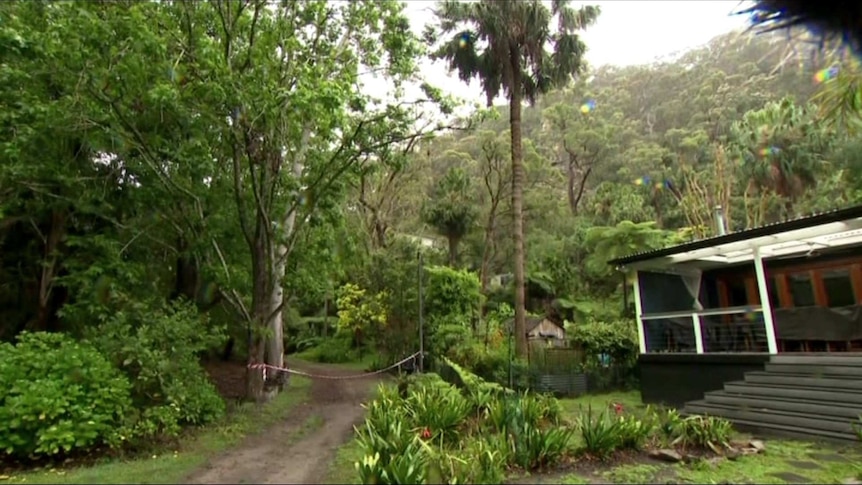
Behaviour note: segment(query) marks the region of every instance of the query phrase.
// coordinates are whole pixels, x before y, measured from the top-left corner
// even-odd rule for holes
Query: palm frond
[[[576,32],[594,23],[601,11],[596,7],[582,7],[577,10],[570,7],[568,0],[553,0],[550,10],[541,0],[481,0],[469,3],[452,0],[445,0],[438,3],[435,13],[439,21],[437,30],[429,29],[425,35],[427,42],[438,45],[431,58],[447,61],[450,71],[458,71],[459,78],[465,82],[479,78],[489,106],[502,91],[508,93],[517,88],[528,102],[534,103],[538,96],[557,86],[565,85],[583,70],[583,57],[586,47]],[[521,69],[520,86],[513,86],[513,69]],[[548,44],[553,46],[552,52],[545,51]],[[513,63],[513,53],[518,58]]]
[[[859,62],[851,60],[842,64],[835,79],[823,84],[819,91],[811,99],[819,106],[821,118],[833,127],[843,128],[852,131],[858,130],[862,125],[862,73],[859,68]]]
[[[752,26],[757,27],[766,32],[797,27],[803,27],[813,34],[823,44],[830,41],[838,41],[850,47],[858,54],[862,54],[862,3],[845,1],[833,2],[819,2],[796,0],[758,0],[752,7],[742,10],[738,14],[750,16]]]

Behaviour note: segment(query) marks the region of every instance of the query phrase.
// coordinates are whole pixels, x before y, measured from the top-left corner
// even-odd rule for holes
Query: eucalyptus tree
[[[90,50],[65,63],[78,77],[98,127],[121,141],[149,186],[161,187],[165,206],[173,206],[188,219],[177,223],[177,231],[196,241],[196,250],[206,251],[222,274],[222,295],[250,325],[250,363],[283,367],[283,319],[287,264],[307,223],[326,223],[325,214],[338,210],[349,181],[370,156],[419,136],[417,102],[400,100],[375,104],[361,89],[360,72],[374,71],[396,86],[415,77],[414,59],[421,55],[422,44],[411,33],[400,3],[393,1],[328,2],[324,0],[270,2],[262,0],[205,2],[160,2],[68,4],[78,14],[67,31],[66,41]],[[247,395],[255,400],[263,396],[264,374],[259,367],[249,367]],[[225,238],[239,238],[239,244],[224,248]],[[121,39],[114,44],[103,39],[112,32]],[[223,224],[221,232],[207,226]]]
[[[582,57],[587,48],[577,33],[595,22],[599,14],[599,7],[585,6],[576,10],[566,0],[554,0],[550,9],[540,0],[517,1],[513,0],[483,0],[472,2],[446,0],[439,3],[435,11],[438,23],[427,28],[425,38],[430,43],[439,38],[444,39],[431,58],[447,60],[450,70],[457,70],[460,80],[467,82],[475,78],[479,80],[489,107],[501,92],[508,96],[511,137],[513,233],[515,252],[515,319],[516,349],[519,356],[526,356],[527,346],[525,323],[525,265],[523,207],[524,168],[523,164],[521,114],[524,99],[533,105],[539,96],[554,87],[566,84],[583,69]]]

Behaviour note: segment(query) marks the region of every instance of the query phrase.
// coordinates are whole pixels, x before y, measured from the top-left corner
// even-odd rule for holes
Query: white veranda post
[[[692,307],[695,311],[691,315],[696,348],[696,353],[700,354],[704,354],[704,345],[700,317],[697,312],[703,310],[703,307],[699,300],[699,296],[702,279],[702,271],[695,269],[691,269],[681,274],[682,281],[693,300]]]
[[[635,269],[634,273],[633,282],[634,292],[633,290],[635,304],[638,335],[639,349],[640,353],[646,353],[647,349],[646,348],[645,333],[644,324],[642,318],[643,313],[642,306],[638,272]]]
[[[777,346],[771,304],[768,291],[764,267],[759,248],[755,247],[753,250],[753,257],[760,300],[761,304],[761,308],[767,341],[769,354],[777,354]]]

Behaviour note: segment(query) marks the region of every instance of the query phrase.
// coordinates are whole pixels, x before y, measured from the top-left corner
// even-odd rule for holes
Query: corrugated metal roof
[[[683,253],[689,251],[721,245],[758,237],[767,236],[793,230],[806,228],[828,223],[862,217],[862,205],[852,206],[852,207],[815,213],[761,226],[746,230],[708,238],[697,240],[682,244],[634,254],[608,261],[608,264],[618,266]]]

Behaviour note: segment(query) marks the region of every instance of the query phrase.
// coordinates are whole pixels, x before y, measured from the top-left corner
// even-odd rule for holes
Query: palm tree
[[[842,56],[840,52],[829,52],[823,65],[828,66],[817,74],[821,76],[830,77],[828,81],[823,83],[812,99],[819,107],[822,118],[830,127],[845,130],[852,134],[857,134],[862,126],[862,71],[859,60]]]
[[[582,56],[587,48],[577,33],[595,22],[600,12],[598,7],[586,6],[576,10],[565,0],[553,0],[550,10],[539,0],[482,0],[471,2],[445,0],[437,4],[435,13],[440,25],[428,29],[425,39],[447,38],[431,57],[448,61],[450,71],[458,71],[459,77],[464,83],[478,77],[489,107],[501,92],[508,96],[510,112],[512,179],[513,238],[515,249],[515,317],[516,353],[523,357],[527,352],[525,321],[523,195],[524,174],[521,127],[521,109],[524,98],[533,105],[539,96],[552,88],[564,85],[583,70]],[[550,52],[545,49],[548,44],[553,48]],[[556,19],[557,29],[551,28]]]
[[[813,106],[808,105],[798,106],[790,96],[769,104],[759,110],[750,111],[730,127],[730,150],[741,163],[741,170],[750,187],[746,190],[775,193],[784,203],[785,217],[796,216],[794,203],[802,194],[816,185],[818,175],[823,173],[824,166],[823,155],[831,149],[829,131],[817,123]]]
[[[458,258],[458,245],[469,230],[477,214],[474,202],[471,198],[471,180],[467,174],[461,167],[456,166],[450,168],[436,184],[428,204],[423,207],[422,218],[429,224],[434,227],[439,234],[447,238],[449,249],[449,265],[453,268],[457,268]]]

